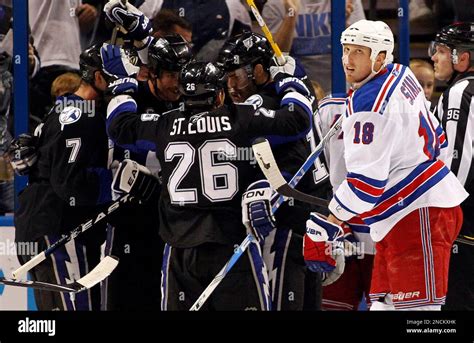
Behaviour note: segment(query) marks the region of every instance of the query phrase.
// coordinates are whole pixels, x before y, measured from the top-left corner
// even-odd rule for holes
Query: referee
[[[429,52],[434,65],[436,79],[446,81],[449,87],[442,95],[435,109],[435,113],[445,131],[448,145],[440,155],[446,164],[457,177],[471,195],[461,204],[464,216],[463,225],[459,236],[453,246],[449,272],[448,293],[444,310],[474,310],[474,244],[474,183],[473,179],[474,171],[473,159],[474,155],[474,42],[474,22],[465,22],[446,26],[437,33],[435,40],[431,43]]]

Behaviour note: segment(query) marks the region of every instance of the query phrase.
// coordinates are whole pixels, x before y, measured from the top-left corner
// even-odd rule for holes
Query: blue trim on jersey
[[[352,191],[359,199],[363,201],[371,204],[375,204],[380,198],[380,196],[373,196],[361,190],[357,189],[354,185],[349,182],[348,181],[348,185],[349,187]]]
[[[358,224],[350,224],[349,222],[349,226],[353,232],[359,233],[363,233],[370,234],[370,227],[366,225]]]
[[[368,112],[372,111],[375,101],[380,91],[382,86],[386,79],[391,73],[387,72],[385,74],[377,77],[372,80],[364,85],[354,93],[352,99],[353,113],[360,112]]]
[[[108,203],[112,201],[111,189],[112,179],[112,171],[106,168],[98,167],[91,167],[87,168],[87,172],[96,174],[99,180],[99,194],[96,201],[96,205]]]
[[[136,113],[137,111],[137,106],[135,102],[136,101],[129,99],[131,100],[122,103],[112,110],[110,114],[107,115],[106,126],[107,132],[109,127],[109,126],[112,121],[118,114],[127,112],[131,112]]]
[[[358,179],[364,182],[365,183],[377,188],[383,188],[386,186],[387,182],[388,179],[383,180],[379,180],[368,177],[361,174],[353,173],[348,173],[346,177],[347,178],[353,178]]]
[[[299,105],[302,109],[304,109],[307,114],[309,115],[310,121],[310,128],[312,125],[312,117],[313,113],[312,108],[307,106],[308,105],[299,100],[290,96],[289,96],[281,100],[280,106],[282,107],[290,104],[291,103]]]
[[[357,215],[359,213],[355,212],[344,205],[336,195],[334,193],[334,198],[343,209],[353,214]]]
[[[307,135],[311,128],[307,128],[309,129],[295,136],[286,136],[272,135],[264,136],[263,137],[267,139],[272,147],[275,146],[288,143],[297,141],[301,139],[305,139]],[[262,137],[262,136],[258,136],[258,137]]]
[[[318,109],[321,109],[329,105],[343,105],[345,104],[345,100],[343,101],[330,101],[326,102],[318,107],[320,108]]]
[[[387,103],[396,88],[398,84],[401,80],[402,79],[404,74],[407,67],[406,66],[402,66],[402,68],[399,73],[399,75],[396,75],[396,79],[394,83],[391,85],[389,90],[387,94],[384,98],[385,98],[384,102]],[[381,114],[385,107],[383,104],[379,112]]]
[[[444,133],[444,131],[440,124],[438,126],[435,131],[438,138],[438,140]],[[445,139],[444,143],[440,144],[440,149],[442,149],[448,146],[448,142],[445,134]]]
[[[133,153],[140,155],[144,155],[145,160],[146,160],[146,156],[149,150],[150,151],[155,151],[156,149],[156,145],[154,142],[145,140],[139,140],[132,144],[119,144],[113,140],[112,140],[115,144],[126,150],[128,150]]]
[[[364,85],[358,90],[354,93],[352,101],[353,107],[353,113],[360,112],[371,112],[374,106],[376,101],[379,94],[382,90],[382,87],[387,79],[391,76],[395,66],[394,64],[387,65],[387,71],[383,75],[377,76],[373,79]],[[396,75],[397,79],[392,83],[388,92],[384,97],[384,102],[388,102],[390,97],[401,79],[407,66],[402,66],[402,68],[398,75]],[[381,105],[381,110],[383,110],[385,106]]]
[[[364,222],[370,225],[373,223],[381,221],[391,216],[395,213],[407,207],[427,191],[433,187],[447,175],[448,175],[450,171],[447,167],[443,167],[426,182],[421,185],[412,193],[381,214],[370,218],[364,218]],[[381,202],[398,192],[402,188],[408,184],[421,173],[428,168],[427,163],[430,164],[434,163],[430,161],[419,166],[405,179],[393,187],[385,193],[383,195],[380,200]]]

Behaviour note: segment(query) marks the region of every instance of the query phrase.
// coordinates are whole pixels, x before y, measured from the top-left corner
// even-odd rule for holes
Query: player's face
[[[431,99],[434,90],[435,80],[435,76],[433,71],[426,67],[414,67],[413,71],[417,79],[420,83],[423,88],[426,99],[429,100]]]
[[[247,98],[256,93],[256,88],[253,82],[249,78],[245,69],[241,68],[229,73],[228,74],[228,79],[227,83],[229,94],[231,98],[234,103],[239,103],[244,102]]]
[[[372,63],[370,57],[371,52],[370,48],[358,45],[348,44],[343,44],[343,56],[342,60],[347,82],[352,83],[356,83],[362,81],[370,75],[372,68]]]
[[[435,46],[435,51],[431,59],[434,63],[435,78],[439,80],[449,80],[454,72],[451,57],[451,50],[449,47],[439,44]]]
[[[162,71],[160,77],[156,79],[157,93],[163,100],[168,101],[175,101],[179,100],[180,96],[178,85],[178,79],[179,73],[177,72],[166,71]]]

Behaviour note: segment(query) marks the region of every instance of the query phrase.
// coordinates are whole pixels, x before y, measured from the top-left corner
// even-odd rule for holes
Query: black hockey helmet
[[[436,35],[435,40],[431,42],[429,49],[429,56],[433,56],[436,52],[436,46],[441,44],[450,48],[452,52],[452,60],[453,64],[458,64],[458,53],[466,51],[471,52],[471,61],[474,60],[474,37],[474,22],[460,22],[443,27]]]
[[[94,72],[102,70],[102,61],[100,53],[100,49],[103,43],[99,43],[91,46],[84,50],[80,55],[79,62],[81,77],[84,81],[90,84],[94,84]]]
[[[190,61],[192,57],[192,52],[189,44],[180,34],[175,34],[171,35],[167,35],[161,38],[154,39],[150,45],[148,51],[148,64],[151,70],[155,75],[159,75],[161,70],[172,71],[179,72],[184,66],[184,65]]]
[[[194,108],[198,107],[203,108],[212,108],[216,103],[217,97],[220,91],[224,89],[225,85],[225,72],[210,62],[204,62],[192,61],[186,65],[180,74],[179,83],[179,89],[183,97],[186,107],[190,108]]]
[[[271,46],[267,39],[263,36],[253,32],[245,32],[228,39],[220,51],[216,64],[226,72],[230,72],[245,66],[250,66],[253,68],[257,64],[261,64],[267,70],[269,69],[273,53]]]

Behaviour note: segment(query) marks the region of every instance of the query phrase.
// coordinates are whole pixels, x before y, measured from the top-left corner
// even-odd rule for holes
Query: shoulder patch
[[[63,127],[65,125],[71,124],[78,121],[82,115],[82,111],[77,107],[72,106],[68,106],[63,109],[59,115],[59,121]]]
[[[160,117],[160,115],[155,113],[142,113],[141,116],[141,121],[158,121]]]
[[[246,100],[245,100],[244,104],[246,104],[255,105],[257,108],[262,106],[263,104],[263,99],[260,95],[256,94],[255,94],[251,96]]]

